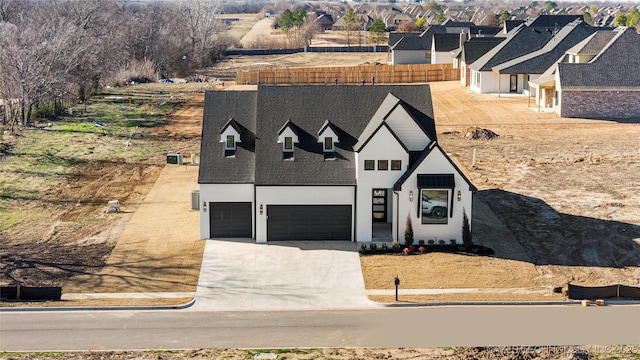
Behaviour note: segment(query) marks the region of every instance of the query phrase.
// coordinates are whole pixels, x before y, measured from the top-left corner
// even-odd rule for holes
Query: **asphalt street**
[[[0,312],[0,351],[113,350],[158,349],[190,349],[224,347],[240,348],[337,347],[430,347],[508,345],[589,345],[640,344],[640,305],[592,307],[568,306],[459,306],[412,308],[383,308],[363,310],[205,312],[177,310],[157,311],[61,311]]]

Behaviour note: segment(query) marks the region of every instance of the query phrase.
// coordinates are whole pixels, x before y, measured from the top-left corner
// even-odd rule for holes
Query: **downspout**
[[[396,196],[396,240],[394,240],[399,242],[399,209],[399,193],[394,190],[393,192]]]
[[[253,240],[257,240],[257,218],[259,215],[257,209],[258,209],[257,204],[257,196],[256,192],[257,192],[256,188],[255,183],[253,184],[254,188],[254,194],[253,209],[254,207],[253,216]]]
[[[353,242],[357,242],[357,185],[355,185],[354,188],[354,192],[353,211],[352,215],[353,221]]]

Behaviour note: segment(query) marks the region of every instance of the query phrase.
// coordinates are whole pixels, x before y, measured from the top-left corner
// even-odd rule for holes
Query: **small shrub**
[[[439,245],[445,245],[445,241],[444,240],[440,240],[438,241]]]
[[[414,237],[412,222],[410,214],[408,214],[406,222],[406,227],[404,237],[405,235],[405,246],[409,246],[413,245]]]
[[[387,251],[388,250],[388,246],[386,242],[384,244],[383,242],[381,247],[383,251]]]
[[[409,247],[407,247],[403,249],[403,253],[406,255],[409,255],[411,251],[411,248]]]
[[[367,245],[364,241],[361,245],[361,252],[365,252],[366,250]]]
[[[464,245],[468,247],[473,245],[472,236],[468,217],[467,217],[465,209],[463,207],[463,216],[462,237],[462,241]]]
[[[419,245],[421,246],[425,245],[425,241],[422,239],[420,240],[419,241]]]
[[[424,246],[420,246],[418,250],[422,253],[424,253],[426,249]]]
[[[457,243],[456,239],[450,239],[450,244],[452,245],[456,245]]]
[[[377,244],[373,242],[371,242],[370,245],[370,250],[375,251],[377,250]]]
[[[392,247],[394,250],[398,250],[400,249],[400,245],[399,245],[398,241],[394,241],[393,240]]]
[[[432,239],[429,239],[428,242],[429,245],[434,245],[435,243],[436,242]]]

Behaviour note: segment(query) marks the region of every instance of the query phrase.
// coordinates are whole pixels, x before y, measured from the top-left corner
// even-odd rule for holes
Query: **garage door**
[[[225,202],[209,202],[210,212],[210,238],[220,237],[231,238],[252,238],[252,215],[251,203]]]
[[[267,241],[282,240],[351,240],[352,209],[350,205],[268,205],[267,210],[268,221],[267,226]]]

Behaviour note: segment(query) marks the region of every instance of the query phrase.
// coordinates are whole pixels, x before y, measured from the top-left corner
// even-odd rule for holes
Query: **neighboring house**
[[[253,238],[259,243],[281,240],[403,241],[407,218],[411,219],[415,240],[428,239],[462,242],[463,211],[471,222],[473,193],[477,190],[438,145],[429,85],[378,85],[372,86],[330,85],[326,86],[259,86],[253,91],[206,91],[199,177],[201,206],[200,221],[200,238]]]
[[[431,64],[453,64],[453,58],[450,51],[460,48],[462,43],[467,40],[468,34],[463,32],[456,34],[457,33],[434,34],[433,36],[431,48]]]
[[[390,64],[394,65],[401,64],[427,64],[431,62],[431,57],[430,50],[431,44],[429,44],[422,38],[420,33],[401,33],[391,32],[389,40]]]
[[[573,22],[566,25],[560,29],[552,31],[552,36],[545,46],[540,49],[492,67],[492,71],[498,78],[498,95],[502,92],[520,93],[529,94],[529,80],[537,78],[543,73],[553,64],[569,49],[582,41],[596,32],[597,28],[591,26],[578,19]]]
[[[466,86],[470,86],[470,70],[469,65],[488,52],[503,41],[506,39],[502,37],[473,37],[464,43],[458,57],[458,66],[460,69],[460,80],[462,85]]]
[[[469,65],[470,69],[470,89],[477,93],[522,92],[525,75],[513,78],[509,75],[500,75],[493,71],[494,67],[519,58],[526,59],[522,57],[540,50],[548,44],[550,40],[556,36],[562,28],[570,22],[582,17],[578,16],[562,16],[540,16],[533,20],[529,20],[510,31],[501,43]]]
[[[447,21],[442,25],[431,25],[423,32],[416,37],[415,33],[391,33],[389,39],[391,64],[428,64],[433,62],[434,58],[438,61],[446,61],[440,59],[447,59],[446,63],[452,63],[453,59],[449,52],[459,47],[461,34],[465,34],[465,39],[471,37],[493,36],[500,32],[500,28],[495,28],[483,26],[475,26],[471,23],[464,23],[451,21]],[[433,40],[435,34],[449,34],[448,38],[452,39],[456,34],[455,47],[448,46],[454,43],[454,41],[444,40],[448,37],[438,38],[437,43],[439,54],[434,55],[433,50]],[[443,50],[446,48],[450,48],[450,50]]]
[[[317,17],[314,21],[314,23],[318,26],[321,31],[331,30],[333,28],[334,22],[333,17],[329,14],[321,14],[321,15]]]
[[[640,35],[632,28],[621,27],[611,31],[601,30],[567,51],[557,64],[553,65],[539,78],[531,82],[532,90],[537,92],[537,104],[540,109],[556,111],[562,117],[596,118],[605,119],[640,119],[640,113],[640,43]]]

